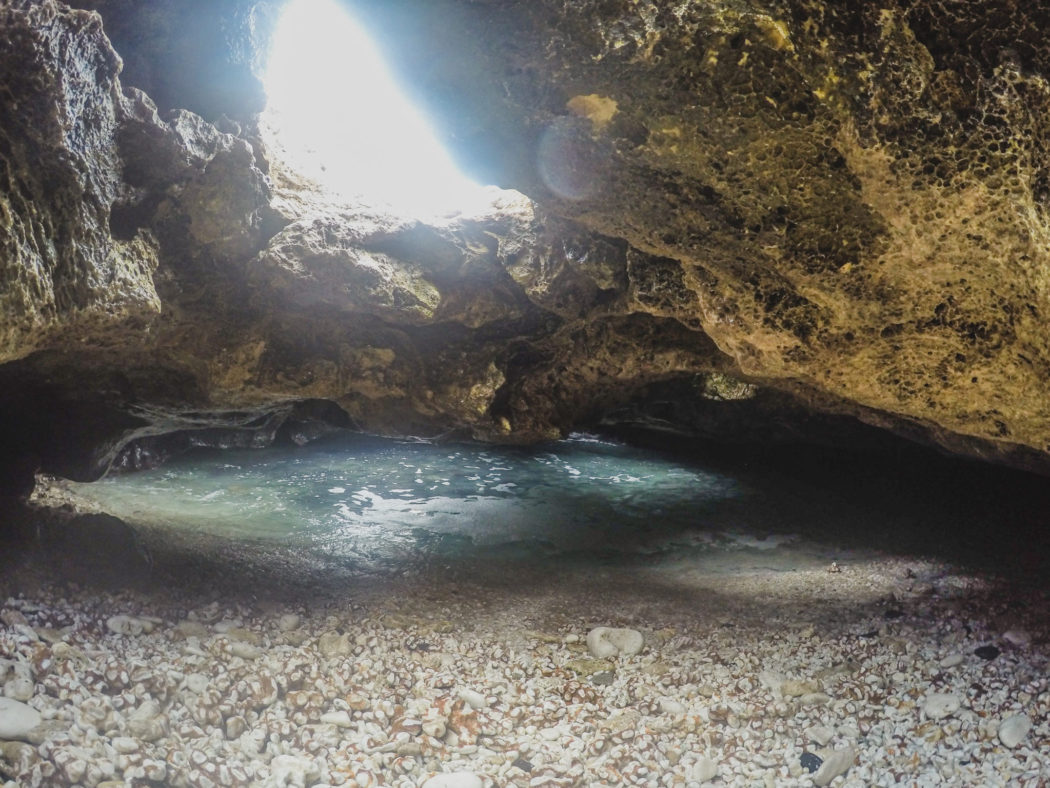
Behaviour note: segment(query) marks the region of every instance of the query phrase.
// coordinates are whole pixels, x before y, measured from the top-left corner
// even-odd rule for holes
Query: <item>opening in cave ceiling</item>
[[[481,213],[507,192],[475,183],[460,172],[434,134],[425,117],[403,94],[372,41],[338,0],[292,0],[284,8],[275,29],[265,77],[267,104],[263,124],[269,147],[278,152],[286,166],[334,195],[388,208],[394,213],[421,219],[461,213]]]

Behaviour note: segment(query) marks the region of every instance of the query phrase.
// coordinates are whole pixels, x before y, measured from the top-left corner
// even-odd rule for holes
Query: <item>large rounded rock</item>
[[[604,659],[622,655],[627,656],[640,653],[644,645],[644,639],[641,633],[636,630],[625,628],[616,628],[598,627],[589,632],[586,639],[587,646],[592,655],[600,659]]]
[[[30,731],[37,727],[42,722],[42,717],[36,710],[21,702],[8,698],[0,697],[0,740],[25,740]]]

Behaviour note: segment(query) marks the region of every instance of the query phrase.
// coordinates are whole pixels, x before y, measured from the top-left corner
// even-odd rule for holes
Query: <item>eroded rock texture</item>
[[[852,418],[958,452],[1045,470],[1050,452],[1050,401],[1041,390],[1050,364],[1050,153],[1049,12],[1039,4],[936,2],[638,2],[634,0],[394,0],[353,4],[469,171],[529,196],[489,215],[426,225],[327,200],[289,175],[258,135],[261,54],[279,5],[269,1],[83,0],[79,11],[53,1],[0,0],[5,47],[0,53],[0,304],[0,399],[6,414],[0,425],[12,490],[35,468],[88,479],[114,460],[130,466],[171,450],[157,435],[183,428],[181,440],[266,441],[288,424],[313,423],[294,402],[329,401],[359,428],[397,434],[467,434],[490,440],[534,440],[618,414],[705,434],[753,436],[746,414],[796,425],[772,431],[805,436]]]
[[[475,52],[483,85],[458,95],[444,90],[432,104],[484,168],[540,200],[548,208],[660,259],[647,273],[664,281],[665,302],[638,305],[704,330],[745,374],[769,382],[792,382],[945,433],[1047,449],[1047,399],[1039,392],[1047,371],[1047,264],[1050,260],[1049,50],[1038,31],[1047,29],[1050,13],[1043,5],[902,2],[878,5],[812,2],[726,3],[542,2],[403,5],[404,15],[375,12],[377,23],[420,25],[403,63],[406,73],[437,84],[457,79],[462,65],[438,57],[435,48]],[[422,31],[447,15],[454,20],[427,50]],[[475,139],[498,139],[497,154],[473,145]]]

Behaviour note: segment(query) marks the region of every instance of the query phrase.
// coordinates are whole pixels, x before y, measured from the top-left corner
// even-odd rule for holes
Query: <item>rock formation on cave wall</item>
[[[1041,389],[1050,367],[1050,84],[1049,9],[998,2],[896,0],[880,6],[815,0],[663,3],[632,0],[393,0],[352,4],[464,165],[484,180],[529,196],[489,215],[426,224],[326,200],[288,173],[257,133],[264,98],[258,77],[278,3],[268,0],[79,0],[0,0],[0,224],[0,370],[5,477],[14,489],[36,468],[82,479],[97,475],[127,443],[176,429],[243,431],[248,441],[268,437],[301,401],[334,401],[359,428],[398,434],[463,433],[490,440],[537,440],[628,406],[671,397],[687,428],[701,431],[722,417],[694,402],[721,402],[727,389],[746,391],[755,411],[805,423],[817,412],[874,425],[951,450],[1045,470],[1050,452],[1050,402]]]

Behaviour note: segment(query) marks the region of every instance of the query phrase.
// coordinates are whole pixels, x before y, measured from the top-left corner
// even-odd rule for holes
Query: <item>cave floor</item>
[[[214,546],[180,544],[151,536],[152,570],[123,589],[122,568],[93,566],[91,578],[68,571],[71,555],[58,558],[32,546],[3,555],[1,658],[28,665],[33,677],[27,703],[42,715],[42,725],[14,736],[29,743],[1,745],[0,772],[10,785],[390,785],[405,786],[714,785],[1039,785],[1050,770],[1050,694],[1047,690],[1048,589],[1039,582],[1012,580],[940,560],[880,553],[793,571],[710,571],[689,558],[610,563],[478,561],[427,566],[398,574],[322,574],[308,563],[248,550],[216,556]],[[587,652],[586,635],[598,626],[635,629],[645,637],[641,653],[597,661]],[[811,754],[824,762],[814,774],[802,767]]]

